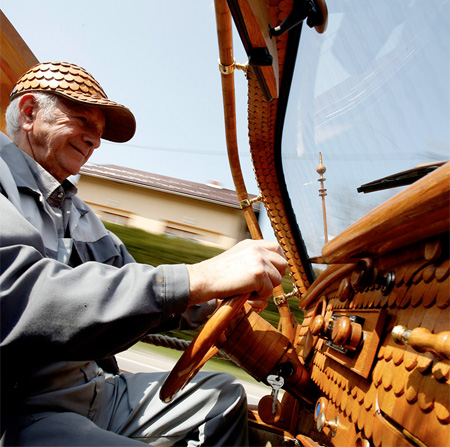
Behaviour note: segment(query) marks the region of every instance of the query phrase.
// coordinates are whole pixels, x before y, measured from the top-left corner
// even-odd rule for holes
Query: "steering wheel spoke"
[[[225,330],[233,318],[242,307],[249,297],[249,294],[235,296],[224,300],[194,339],[183,354],[167,377],[160,391],[160,399],[164,402],[170,402],[178,391],[184,388],[197,373],[205,363],[217,353],[219,349],[216,344],[220,336]]]

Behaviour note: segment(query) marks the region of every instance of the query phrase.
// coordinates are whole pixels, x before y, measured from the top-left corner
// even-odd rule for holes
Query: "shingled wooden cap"
[[[10,96],[10,101],[27,92],[43,92],[56,94],[82,104],[87,104],[101,108],[106,118],[106,125],[102,138],[116,142],[125,142],[131,139],[135,133],[136,125],[134,116],[128,108],[108,99],[100,84],[84,69],[74,64],[63,62],[49,62],[47,63],[40,63],[31,68],[18,80]]]

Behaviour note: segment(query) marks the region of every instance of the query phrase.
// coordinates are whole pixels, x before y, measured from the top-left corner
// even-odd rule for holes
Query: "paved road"
[[[134,373],[141,372],[170,371],[177,360],[155,352],[150,352],[137,346],[135,346],[117,356],[119,367],[123,370]],[[257,404],[260,398],[265,395],[270,394],[270,388],[269,388],[263,384],[255,383],[241,379],[240,380],[246,390],[249,404]],[[207,363],[202,369],[205,370],[209,370]]]

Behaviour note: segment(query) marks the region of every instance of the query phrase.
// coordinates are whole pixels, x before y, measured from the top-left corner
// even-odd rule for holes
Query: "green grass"
[[[122,240],[129,251],[137,262],[157,266],[163,264],[181,264],[179,263],[191,264],[199,262],[217,255],[223,251],[219,249],[206,246],[182,239],[171,238],[163,235],[154,235],[139,229],[127,227],[105,222],[105,226]]]

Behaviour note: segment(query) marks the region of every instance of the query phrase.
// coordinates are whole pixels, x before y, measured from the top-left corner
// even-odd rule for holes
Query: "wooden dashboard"
[[[292,280],[296,287],[305,318],[301,324],[295,325],[292,341],[286,332],[283,338],[253,315],[236,325],[237,333],[244,334],[248,348],[241,347],[236,336],[229,334],[222,347],[257,379],[265,381],[268,374],[273,374],[276,364],[287,361],[293,365],[293,379],[286,377],[280,412],[260,411],[265,407],[251,409],[250,418],[253,424],[284,436],[303,446],[450,446],[450,252],[450,163],[445,164],[411,185],[349,227],[322,248],[322,262],[328,267],[313,281],[296,236],[296,223],[289,208],[277,153],[280,136],[278,114],[284,89],[271,89],[272,77],[282,80],[291,69],[292,58],[286,57],[290,34],[273,35],[276,46],[265,45],[277,65],[273,73],[256,69],[251,65],[246,73],[248,81],[248,114],[250,149],[257,183],[275,234],[287,257]],[[295,8],[294,1],[228,0],[249,57],[255,47],[264,47],[264,38],[255,31],[255,23],[269,16],[273,28],[284,22]],[[252,363],[252,358],[257,354],[258,361]]]
[[[337,446],[361,445],[408,446],[420,445],[437,446],[450,444],[450,322],[449,200],[450,163],[441,168],[398,195],[334,240],[323,251],[325,259],[334,262],[309,290],[305,298],[306,307],[305,318],[299,329],[297,351],[311,373],[311,378],[322,392],[315,409],[316,424],[306,435],[327,444]],[[359,261],[340,265],[339,260],[350,261],[353,257]],[[318,436],[318,426],[325,438]]]

